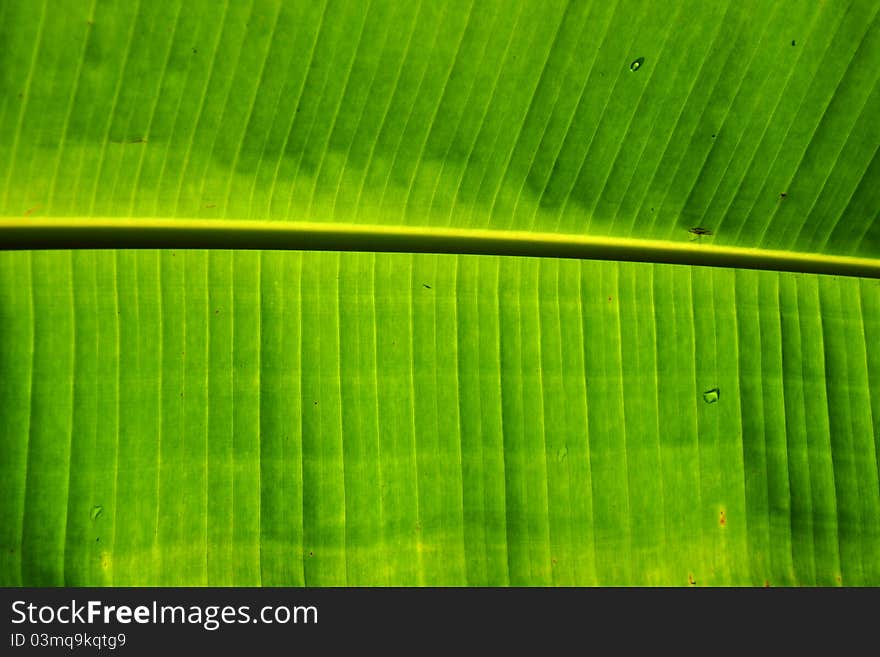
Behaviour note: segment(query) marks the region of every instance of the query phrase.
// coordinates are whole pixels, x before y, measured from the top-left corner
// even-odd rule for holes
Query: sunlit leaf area
[[[0,0],[0,584],[8,586],[476,586],[589,585],[878,586],[880,578],[880,279],[774,271],[772,263],[787,254],[826,264],[846,256],[876,269],[880,254],[880,6],[875,1],[661,0]],[[18,248],[12,231],[46,221],[94,232],[111,220],[136,231],[170,220],[197,234],[200,220],[224,221],[222,248]],[[473,253],[468,237],[475,229],[499,236],[555,235],[558,243],[596,236],[638,251],[647,241],[687,246],[677,264]],[[355,226],[379,236],[371,250],[246,250],[236,241],[244,222]],[[383,230],[452,234],[444,253],[387,253]],[[764,269],[698,266],[688,254],[743,247],[773,253]]]

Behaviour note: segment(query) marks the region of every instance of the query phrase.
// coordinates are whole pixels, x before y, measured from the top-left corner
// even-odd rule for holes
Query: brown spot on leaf
[[[694,578],[693,574],[689,573],[688,576],[688,584],[691,586],[695,586],[696,584],[695,578]]]
[[[41,203],[36,205],[28,209],[24,214],[25,217],[29,216],[33,213],[41,208],[42,207]]]
[[[720,525],[725,527],[726,523],[726,514],[723,508],[720,512]]]
[[[765,588],[769,588],[770,587],[770,583],[769,580],[765,580],[764,585]]]

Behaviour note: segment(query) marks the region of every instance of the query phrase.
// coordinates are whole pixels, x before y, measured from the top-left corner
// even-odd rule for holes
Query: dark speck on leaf
[[[427,289],[432,289],[430,285],[426,283],[423,283],[423,287]]]
[[[783,199],[787,198],[787,194],[786,192],[782,192],[781,194],[780,192],[780,198]]]
[[[795,46],[796,45],[796,41],[794,40],[792,40],[791,43],[792,46]]]
[[[197,54],[197,52],[198,52],[196,48],[192,48],[192,52],[193,54]]]
[[[695,239],[700,239],[704,236],[713,234],[711,230],[701,226],[696,226],[689,229],[688,232],[696,236],[690,241],[692,241]]]
[[[716,134],[712,134],[711,138],[712,137],[714,139],[716,138]]]
[[[635,72],[635,71],[639,70],[644,63],[645,59],[644,57],[639,57],[630,64],[630,70]]]

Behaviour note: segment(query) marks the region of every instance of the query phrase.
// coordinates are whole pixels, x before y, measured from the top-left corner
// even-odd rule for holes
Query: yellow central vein
[[[880,278],[880,259],[741,247],[705,245],[700,243],[632,239],[538,232],[366,225],[335,223],[196,219],[63,217],[59,218],[0,219],[0,249],[163,248],[198,248],[433,253],[572,258],[727,267]]]

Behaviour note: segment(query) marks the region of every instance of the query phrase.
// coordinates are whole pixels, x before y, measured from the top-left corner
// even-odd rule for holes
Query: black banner
[[[49,589],[1,588],[5,632],[0,653],[7,655],[31,652],[58,654],[150,654],[216,650],[236,654],[251,650],[291,653],[307,648],[333,653],[355,649],[414,653],[422,651],[522,650],[530,647],[544,654],[575,651],[583,654],[666,648],[702,651],[734,647],[807,646],[816,649],[824,643],[838,651],[866,637],[872,646],[878,589],[781,589],[407,589],[85,588]]]

